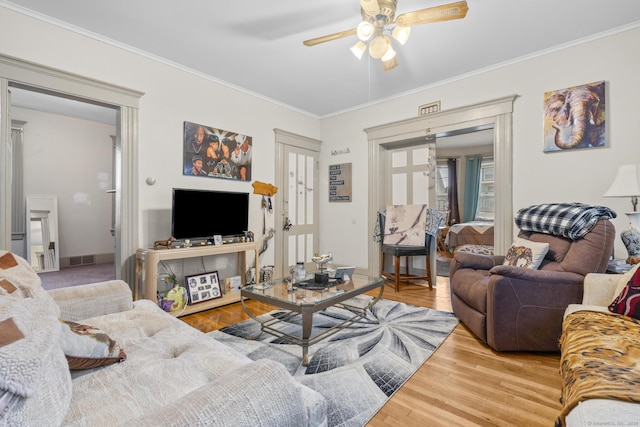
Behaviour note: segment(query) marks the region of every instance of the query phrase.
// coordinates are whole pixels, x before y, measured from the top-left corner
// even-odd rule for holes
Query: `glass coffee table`
[[[371,277],[356,275],[343,283],[331,285],[325,289],[309,289],[293,285],[293,292],[288,289],[291,277],[283,278],[246,286],[241,289],[241,302],[244,310],[252,318],[261,324],[261,331],[275,336],[288,342],[302,347],[302,362],[304,366],[308,366],[308,347],[363,318],[369,309],[381,299],[384,289],[384,281],[379,277]],[[332,306],[343,308],[353,312],[353,316],[318,334],[311,336],[313,321],[313,314]],[[256,300],[289,311],[288,315],[275,319],[264,320],[253,314],[245,304],[245,299]],[[299,337],[282,331],[276,326],[299,314],[301,315],[301,333]],[[348,301],[354,297],[375,289],[379,289],[377,295],[364,305],[359,304],[355,301]],[[313,275],[309,275],[305,281],[313,282]]]

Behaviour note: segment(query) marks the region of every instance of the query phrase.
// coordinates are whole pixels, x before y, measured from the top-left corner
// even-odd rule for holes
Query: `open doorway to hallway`
[[[20,186],[14,185],[12,197],[16,208],[12,215],[29,217],[22,200],[32,195],[47,195],[57,198],[57,230],[58,238],[53,247],[60,266],[60,272],[39,272],[45,288],[76,284],[80,282],[108,280],[116,277],[115,260],[116,237],[114,232],[115,212],[115,199],[113,193],[115,186],[115,136],[117,132],[117,108],[89,103],[77,98],[69,99],[50,92],[46,93],[24,86],[10,86],[12,119],[20,121],[21,141],[12,138],[14,144],[21,143],[21,156],[13,158],[14,184],[21,180]],[[25,258],[30,258],[25,229],[30,225],[28,220],[21,225],[12,223],[12,251]]]

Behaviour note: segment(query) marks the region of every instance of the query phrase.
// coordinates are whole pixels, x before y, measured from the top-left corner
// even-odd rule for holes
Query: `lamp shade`
[[[378,35],[372,39],[369,45],[369,52],[370,56],[376,59],[382,58],[385,54],[390,46],[390,42],[388,36]]]
[[[366,21],[362,21],[357,27],[357,31],[356,33],[359,39],[363,41],[367,41],[372,35],[374,31],[374,27],[370,22]]]
[[[398,25],[393,29],[392,34],[392,36],[402,45],[404,45],[408,40],[410,33],[411,28],[409,27],[403,27]]]
[[[640,167],[636,164],[632,164],[628,165],[620,165],[615,178],[609,189],[605,193],[602,197],[635,197],[640,196]]]
[[[361,59],[366,49],[366,45],[363,41],[359,40],[355,45],[350,48],[351,52],[359,59]]]
[[[390,45],[385,55],[381,58],[383,69],[386,71],[388,71],[396,67],[397,67],[396,53]]]

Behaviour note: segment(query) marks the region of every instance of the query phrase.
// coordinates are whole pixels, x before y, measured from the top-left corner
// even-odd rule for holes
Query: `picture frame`
[[[225,293],[233,293],[240,292],[240,291],[242,284],[241,280],[241,276],[233,276],[225,279]]]
[[[195,304],[222,297],[223,295],[219,277],[218,271],[214,271],[210,272],[202,273],[186,276],[185,279],[185,285],[187,292],[190,305]]]
[[[607,147],[606,114],[606,85],[604,80],[546,92],[543,97],[544,122],[543,127],[543,152],[554,152],[579,149],[587,149],[603,147]]]
[[[184,121],[183,150],[183,175],[251,182],[253,140],[251,136],[188,121]]]
[[[214,241],[214,245],[223,245],[222,235],[214,235],[213,237]]]

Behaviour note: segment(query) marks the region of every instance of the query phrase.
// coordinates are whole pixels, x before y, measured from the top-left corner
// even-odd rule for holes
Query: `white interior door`
[[[283,158],[284,164],[283,171],[286,175],[283,180],[282,208],[285,226],[283,226],[284,237],[283,242],[283,260],[282,271],[287,274],[292,266],[299,262],[304,262],[308,272],[316,267],[311,261],[312,256],[318,252],[318,225],[317,221],[318,213],[318,166],[319,156],[317,151],[286,145]]]
[[[423,143],[388,149],[388,158],[386,182],[387,193],[386,197],[387,205],[402,205],[425,204],[432,207],[435,202],[435,184],[434,175],[436,162],[435,139],[432,143]],[[418,272],[422,273],[426,270],[425,257],[412,257],[412,263],[410,267],[410,272]],[[389,265],[385,266],[388,271],[393,268],[393,257],[387,257]],[[401,267],[404,268],[404,259]]]

